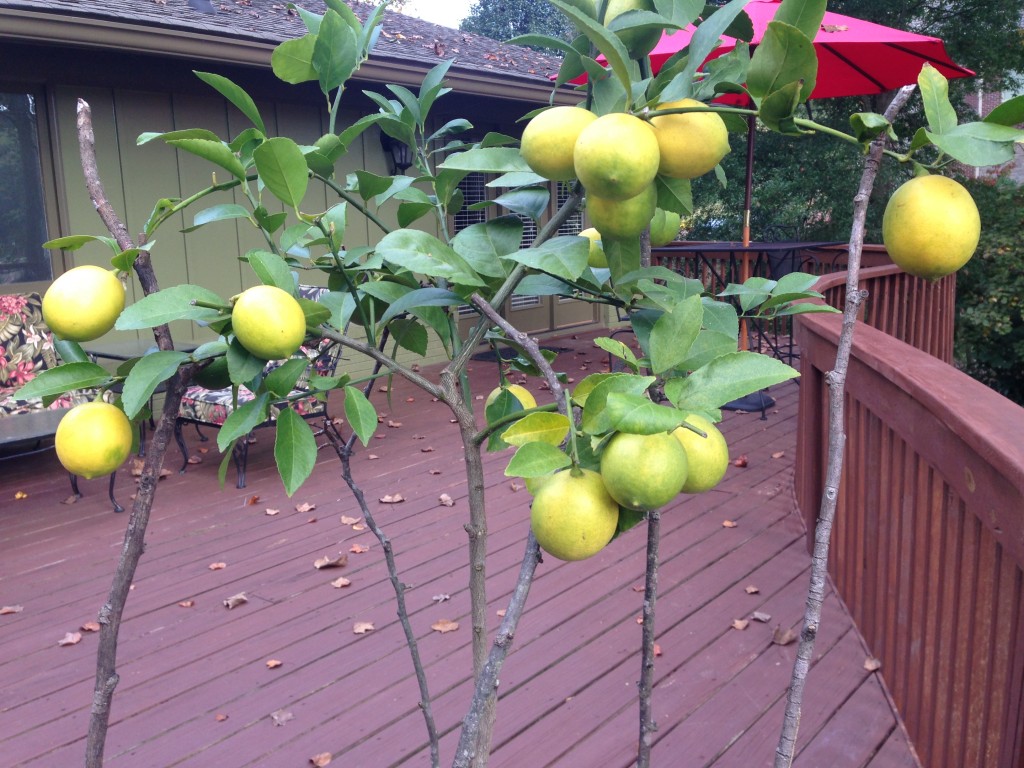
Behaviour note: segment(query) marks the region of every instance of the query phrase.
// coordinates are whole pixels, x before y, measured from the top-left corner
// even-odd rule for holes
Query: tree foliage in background
[[[545,0],[476,0],[470,9],[469,15],[463,20],[460,26],[461,30],[486,36],[496,40],[504,41],[524,34],[544,34],[570,41],[574,36],[573,27],[565,16]]]
[[[994,184],[981,181],[968,182],[968,187],[979,206],[982,218],[982,236],[977,253],[957,275],[956,359],[959,366],[968,374],[1024,406],[1024,378],[1020,375],[1024,364],[1024,248],[1019,235],[1024,229],[1024,189],[1004,178]]]

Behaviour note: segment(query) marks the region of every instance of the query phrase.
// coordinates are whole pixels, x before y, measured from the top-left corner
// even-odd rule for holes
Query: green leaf
[[[217,441],[219,450],[224,452],[232,442],[247,435],[267,419],[269,406],[269,394],[265,392],[259,394],[252,400],[241,405],[230,413],[218,432]]]
[[[949,101],[948,90],[948,81],[933,67],[927,63],[923,66],[918,78],[918,84],[921,94],[929,131],[933,134],[944,134],[950,132],[957,126],[958,120],[955,110]]]
[[[190,354],[174,351],[158,351],[143,356],[132,368],[124,383],[122,395],[122,406],[129,419],[134,419],[148,402],[159,385],[171,377],[182,363],[189,359]]]
[[[104,386],[111,381],[111,374],[97,364],[89,362],[72,362],[42,371],[13,394],[15,398],[24,400],[54,396],[73,390]]]
[[[571,465],[571,461],[568,455],[555,446],[542,442],[531,442],[520,447],[510,461],[504,472],[507,477],[536,477],[552,473]]]
[[[139,135],[136,140],[136,145],[141,146],[154,140],[159,139],[166,141],[171,139],[190,138],[206,139],[213,141],[221,141],[220,136],[213,132],[205,129],[185,129],[176,131],[160,132],[145,132]]]
[[[757,103],[788,85],[802,81],[802,86],[799,90],[799,101],[806,101],[815,87],[818,68],[817,57],[811,40],[797,28],[777,21],[772,21],[768,25],[762,40],[753,54],[748,74],[747,87]]]
[[[504,441],[517,447],[532,442],[542,442],[555,446],[560,446],[569,434],[570,424],[568,417],[558,413],[536,412],[527,415],[510,426],[503,434]]]
[[[412,290],[393,302],[384,313],[379,322],[385,323],[404,312],[424,307],[458,306],[466,302],[460,296],[444,289],[431,287]]]
[[[424,77],[420,87],[420,94],[419,107],[423,115],[429,114],[435,100],[450,89],[443,88],[443,81],[455,59],[450,59],[441,62],[431,69]]]
[[[378,424],[376,411],[362,391],[352,386],[346,386],[344,408],[347,419],[351,428],[365,448],[375,432]]]
[[[613,393],[608,394],[605,412],[613,431],[645,435],[655,434],[670,431],[682,424],[686,415],[678,409],[657,404],[645,396],[628,393]]]
[[[661,374],[675,367],[687,357],[691,347],[701,328],[703,315],[703,308],[700,296],[694,295],[679,303],[673,311],[666,312],[657,320],[651,333],[649,344],[649,352],[653,373]]]
[[[631,86],[631,74],[632,70],[629,64],[629,53],[618,36],[611,32],[585,12],[562,0],[549,0],[550,3],[558,8],[575,23],[576,27],[591,40],[593,44],[605,57],[609,66],[623,87],[628,92]]]
[[[483,222],[474,224],[460,231],[453,239],[451,244],[454,250],[466,260],[478,274],[488,277],[505,277],[506,270],[500,258],[518,250],[521,242],[524,225],[520,218],[513,216],[504,216]]]
[[[509,191],[495,199],[494,203],[514,212],[522,214],[536,221],[542,217],[547,210],[551,195],[550,187],[528,187]]]
[[[277,415],[275,447],[274,452],[276,463],[286,491],[290,498],[311,474],[315,464],[317,452],[316,440],[308,423],[290,408],[283,408]]]
[[[213,222],[243,218],[251,221],[249,210],[241,205],[233,204],[222,204],[202,210],[193,216],[193,225],[181,231],[188,233],[194,231],[205,225]]]
[[[428,233],[418,230],[403,230],[390,231],[377,245],[375,249],[376,254],[394,265],[428,276],[448,279],[463,285],[480,286],[485,284],[467,262],[450,247]]]
[[[729,402],[765,388],[796,377],[800,374],[789,366],[769,356],[751,352],[736,352],[718,357],[686,378],[669,380],[665,386],[665,393],[672,403],[681,409],[707,411],[718,408]]]
[[[266,135],[266,128],[253,99],[240,87],[227,78],[217,74],[195,71],[194,74],[200,79],[215,89],[231,103],[238,108],[261,133]]]
[[[305,194],[309,179],[308,168],[301,150],[295,142],[285,137],[277,137],[268,140],[259,146],[252,155],[261,179],[272,194],[287,205],[297,209]]]
[[[613,393],[643,395],[656,380],[654,376],[638,376],[630,374],[614,374],[600,381],[586,397],[581,426],[586,433],[593,435],[600,435],[612,430],[612,424],[606,409],[607,397]]]
[[[248,252],[245,258],[253,269],[262,284],[275,286],[294,296],[295,290],[295,281],[290,267],[284,259],[273,252],[257,249]]]
[[[228,146],[221,142],[199,139],[178,139],[169,141],[167,143],[211,162],[226,170],[238,179],[245,180],[246,172],[241,162]]]
[[[658,175],[655,180],[657,192],[657,207],[680,214],[682,216],[690,216],[693,212],[693,200],[690,179],[674,179]]]
[[[527,248],[504,257],[566,280],[576,280],[586,268],[590,245],[586,239],[572,235],[555,237],[534,248]]]
[[[849,120],[855,136],[859,142],[866,143],[872,141],[883,133],[888,133],[891,138],[895,138],[895,134],[889,121],[881,114],[870,112],[862,112],[851,115]]]
[[[85,362],[93,362],[85,351],[84,351],[79,343],[54,337],[53,343],[54,349],[62,363]]]
[[[239,386],[251,383],[264,370],[267,361],[257,357],[246,350],[235,337],[229,345],[226,355],[228,362],[229,376],[232,384]]]
[[[317,71],[313,64],[313,57],[317,39],[317,34],[307,34],[302,37],[285,41],[276,47],[271,55],[271,63],[274,74],[281,80],[287,83],[296,84],[309,81],[318,80],[319,76]]]
[[[47,241],[41,246],[46,249],[76,250],[91,242],[103,242],[114,251],[115,255],[121,251],[115,240],[107,237],[84,235],[72,235]]]
[[[299,357],[289,360],[272,370],[266,377],[264,381],[264,386],[274,397],[285,398],[292,392],[299,378],[309,366],[309,361]]]
[[[575,388],[572,393],[572,401],[580,407],[584,407],[589,395],[601,382],[614,377],[624,375],[621,373],[599,373],[586,376]]]
[[[616,339],[608,337],[594,338],[594,344],[611,355],[620,359],[634,372],[638,372],[639,368],[638,361],[635,355],[628,345]]]
[[[420,322],[410,318],[398,318],[391,321],[388,327],[391,332],[392,337],[399,346],[419,356],[427,356],[429,341],[427,330]]]
[[[826,0],[784,0],[780,5],[774,16],[774,21],[783,22],[800,30],[808,39],[813,41],[818,33],[826,10]]]
[[[452,155],[439,165],[439,168],[445,169],[489,173],[532,172],[517,148],[505,147],[472,149]]]
[[[574,289],[565,282],[550,275],[540,274],[528,275],[521,280],[514,290],[514,295],[533,296],[557,295],[569,297],[573,295]]]
[[[695,370],[707,364],[716,358],[737,351],[737,340],[735,336],[707,329],[700,332],[691,347],[688,356],[676,366],[679,370],[688,371]]]
[[[984,118],[984,122],[993,123],[1012,127],[1024,123],[1024,94],[1010,99],[1004,102],[995,108]]]
[[[734,0],[714,12],[707,20],[700,24],[691,38],[688,48],[688,59],[686,68],[683,74],[686,82],[693,82],[697,71],[719,43],[721,37],[736,18],[746,4],[748,0]]]
[[[164,289],[143,298],[125,308],[114,325],[117,330],[135,330],[154,327],[176,320],[212,321],[222,315],[218,310],[194,305],[195,300],[224,305],[227,312],[227,305],[216,293],[200,286],[180,285]]]
[[[798,135],[802,132],[795,126],[794,117],[801,100],[801,88],[799,82],[792,82],[769,94],[760,104],[759,115],[762,123],[773,131],[790,135]]]
[[[1001,164],[1014,159],[1014,142],[1024,141],[1024,132],[1014,128],[992,123],[972,122],[957,126],[947,133],[936,134],[929,131],[925,132],[928,138],[945,153],[956,160],[967,165],[982,167]]]
[[[704,308],[703,324],[705,329],[719,332],[730,337],[734,340],[738,339],[739,329],[739,319],[735,307],[730,303],[716,300],[709,297],[702,297]]]
[[[360,50],[356,31],[333,10],[328,10],[321,23],[312,52],[311,61],[313,67],[317,72],[321,91],[326,94],[343,85],[359,65]]]

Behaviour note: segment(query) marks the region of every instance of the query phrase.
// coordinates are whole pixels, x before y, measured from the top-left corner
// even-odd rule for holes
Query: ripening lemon
[[[55,433],[55,448],[59,461],[70,473],[89,479],[112,473],[127,459],[132,447],[132,427],[124,412],[113,405],[102,401],[95,401],[78,405],[68,411],[62,418]]]
[[[510,384],[505,387],[520,403],[525,411],[536,407],[537,403],[531,392],[523,386],[516,384]],[[485,408],[490,406],[498,397],[503,390],[502,387],[498,387],[491,391],[485,401]]]
[[[552,556],[567,561],[581,560],[592,556],[605,547],[614,535],[618,524],[619,507],[606,490],[599,474],[591,470],[582,469],[563,471],[548,477],[536,491],[531,510],[531,528],[541,547]]]
[[[232,311],[232,328],[239,343],[255,356],[267,360],[275,360],[287,358],[296,353],[305,337],[306,329],[305,315],[298,301],[289,293],[275,286],[261,285],[247,289],[236,297]]]
[[[661,39],[662,29],[653,28],[651,29],[634,29],[616,32],[632,59],[642,58],[651,52]],[[606,25],[620,15],[631,10],[637,10],[657,12],[653,0],[608,0],[604,21]]]
[[[642,233],[650,223],[656,211],[657,195],[656,187],[652,184],[644,188],[639,195],[625,200],[612,200],[588,193],[586,200],[586,210],[591,222],[604,239],[623,239],[635,237]]]
[[[558,106],[540,113],[530,120],[523,132],[520,151],[522,156],[533,171],[539,175],[551,180],[565,181],[575,178],[573,154],[576,141],[582,130],[598,118],[595,114],[583,108],[567,106]]]
[[[681,443],[671,433],[663,432],[651,435],[639,435],[627,433],[618,433],[608,442],[601,454],[600,463],[600,474],[608,493],[623,507],[636,510],[652,510],[665,505],[679,493],[685,483],[688,467],[686,453]]]
[[[719,115],[709,112],[693,112],[657,116],[650,119],[659,146],[660,156],[659,173],[673,178],[692,179],[711,171],[730,150],[727,127]],[[658,105],[657,110],[705,105],[690,98]]]
[[[682,488],[682,493],[700,493],[714,488],[723,478],[729,463],[729,451],[725,438],[715,424],[700,415],[692,414],[686,416],[686,421],[707,434],[706,438],[685,427],[679,427],[672,433],[685,449],[688,462],[687,478]]]
[[[655,247],[661,247],[675,241],[678,237],[681,224],[681,217],[678,213],[658,208],[655,213],[650,223],[650,246]]]
[[[929,175],[916,177],[901,185],[888,201],[883,217],[883,241],[892,260],[906,272],[919,277],[934,280],[957,271],[971,258],[977,247],[981,228],[979,211],[969,192],[956,181],[944,176]]]
[[[576,175],[589,193],[610,200],[624,200],[637,196],[652,183],[658,172],[660,153],[658,142],[650,125],[633,115],[622,113],[610,113],[597,118],[581,132],[575,143],[574,164]]]
[[[588,256],[588,265],[592,268],[608,268],[607,258],[602,245],[601,236],[596,228],[590,227],[579,232],[579,236],[588,238],[590,242]]]
[[[71,341],[82,342],[94,340],[111,330],[125,305],[125,293],[124,286],[113,271],[92,265],[83,265],[72,269],[59,276],[50,286],[43,297],[42,308],[43,319],[49,327],[59,338]]]

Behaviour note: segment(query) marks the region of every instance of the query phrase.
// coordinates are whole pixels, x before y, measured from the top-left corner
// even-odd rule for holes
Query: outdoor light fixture
[[[405,143],[394,139],[382,131],[380,133],[380,141],[386,157],[390,174],[395,175],[401,174],[413,164],[410,149]]]

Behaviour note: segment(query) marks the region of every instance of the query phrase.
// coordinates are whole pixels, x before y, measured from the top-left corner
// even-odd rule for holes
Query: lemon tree
[[[123,411],[110,403],[94,401],[75,406],[62,417],[55,434],[55,450],[61,464],[72,474],[91,479],[112,473],[124,463],[130,453],[133,441],[132,425]]]
[[[883,218],[883,240],[887,251],[894,262],[908,273],[927,279],[937,279],[956,271],[966,264],[975,252],[980,238],[981,224],[979,211],[969,192],[955,180],[939,175],[924,175],[915,177],[901,185],[887,202]]]
[[[69,270],[56,279],[45,292],[42,304],[42,312],[44,320],[53,332],[62,339],[77,342],[91,341],[102,336],[111,330],[125,305],[125,289],[115,272],[95,265],[83,265]]]

